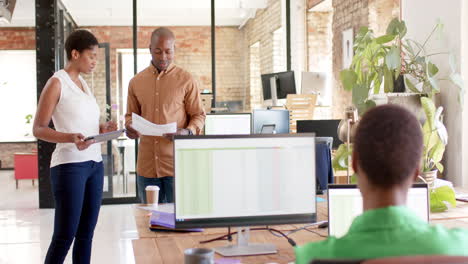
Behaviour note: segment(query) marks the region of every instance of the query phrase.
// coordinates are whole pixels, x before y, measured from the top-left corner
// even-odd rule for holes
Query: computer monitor
[[[337,119],[338,120],[297,120],[297,133],[314,133],[318,137],[333,137],[333,149],[337,149],[343,142],[338,138],[338,127],[341,120]]]
[[[332,102],[332,93],[329,78],[330,74],[323,72],[302,72],[301,87],[301,94],[316,94],[318,95],[316,104],[320,106],[330,106]]]
[[[253,134],[289,134],[289,110],[272,110],[258,109],[253,111]]]
[[[363,206],[362,195],[356,185],[338,185],[332,184],[328,186],[329,234],[338,237],[344,236],[348,231],[354,218],[363,213]],[[425,221],[429,221],[429,210],[428,191],[427,184],[423,183],[416,183],[409,190],[407,200],[407,206]]]
[[[252,127],[251,114],[249,113],[221,113],[217,114],[206,114],[204,133],[205,131],[205,135],[246,135],[251,134]]]
[[[175,198],[175,228],[224,227],[241,227],[259,225],[271,225],[305,223],[312,223],[316,221],[315,180],[315,138],[313,134],[296,134],[290,135],[184,136],[176,136],[174,140]],[[265,252],[257,248],[255,244],[249,244],[217,249],[224,256],[256,254],[265,254]],[[276,253],[275,249],[268,245],[269,253]],[[265,247],[262,243],[259,248]]]
[[[282,72],[266,74],[261,75],[262,84],[263,92],[263,99],[266,100],[272,99],[274,101],[277,99],[282,99],[287,97],[287,94],[296,94],[296,87],[294,75],[294,71],[288,71],[286,72]]]

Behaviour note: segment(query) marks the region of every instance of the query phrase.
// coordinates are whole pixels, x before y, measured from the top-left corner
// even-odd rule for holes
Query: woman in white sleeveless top
[[[57,72],[47,81],[40,98],[34,123],[33,133],[39,139],[57,144],[51,160],[51,180],[55,203],[54,233],[46,256],[45,263],[63,263],[73,240],[73,263],[90,263],[92,239],[100,208],[102,197],[104,173],[100,145],[95,143],[91,140],[85,141],[86,137],[115,130],[117,128],[114,122],[99,124],[100,110],[95,98],[80,73],[91,73],[96,65],[98,42],[93,34],[85,30],[76,30],[67,39],[65,45],[68,61],[66,68]],[[48,127],[51,118],[55,126],[55,130]]]

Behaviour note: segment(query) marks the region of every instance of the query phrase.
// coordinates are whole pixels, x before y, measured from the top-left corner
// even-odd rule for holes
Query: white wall
[[[408,37],[423,43],[435,25],[439,18],[444,25],[444,33],[441,42],[435,37],[428,48],[433,51],[446,51],[450,50],[459,60],[459,65],[457,71],[466,70],[466,56],[462,59],[461,55],[465,55],[466,47],[466,36],[462,37],[468,28],[463,22],[466,16],[466,12],[462,11],[462,6],[466,8],[466,3],[462,0],[452,0],[448,1],[432,0],[402,0],[402,17],[405,21],[408,28]],[[447,127],[449,135],[449,143],[446,150],[444,161],[445,168],[444,176],[458,186],[468,186],[468,161],[467,157],[468,151],[466,141],[462,136],[467,134],[467,114],[468,109],[462,112],[462,105],[458,103],[456,88],[450,82],[441,82],[441,103],[445,110],[445,116],[444,121]],[[439,66],[441,75],[444,76],[451,70],[446,56],[434,57],[433,61]]]
[[[461,56],[462,60],[461,65],[461,71],[462,75],[465,85],[466,90],[468,87],[468,1],[463,0],[461,7],[461,25],[462,23],[461,32]],[[468,186],[468,122],[468,93],[465,93],[464,98],[464,105],[463,107],[464,111],[462,115],[462,174],[462,186]]]

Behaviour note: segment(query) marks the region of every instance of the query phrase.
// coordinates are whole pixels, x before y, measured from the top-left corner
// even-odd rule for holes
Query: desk
[[[135,205],[134,212],[137,228],[140,239],[132,240],[136,264],[157,263],[171,264],[174,263],[183,263],[184,254],[184,250],[188,248],[199,247],[205,247],[212,248],[226,245],[228,241],[218,241],[205,244],[199,244],[200,241],[214,238],[227,233],[227,228],[217,228],[207,229],[203,232],[195,233],[155,232],[150,231],[148,227],[149,219],[148,212],[138,208],[139,205]],[[232,257],[232,259],[241,259],[243,263],[267,263],[271,262],[282,263],[288,263],[293,262],[295,258],[293,249],[286,239],[274,236],[266,231],[251,231],[251,241],[261,243],[272,243],[277,246],[278,254],[241,257]],[[457,202],[457,207],[443,213],[435,213],[430,215],[430,222],[436,224],[442,224],[450,228],[457,227],[468,228],[468,203]],[[298,244],[323,240],[326,239],[316,234],[303,230],[290,235],[291,238]],[[318,209],[317,216],[319,222],[328,219],[327,202],[320,202],[316,204]],[[295,229],[305,225],[285,225],[272,227],[283,231]],[[328,235],[328,229],[313,229],[323,235]],[[216,254],[215,260],[223,257]]]

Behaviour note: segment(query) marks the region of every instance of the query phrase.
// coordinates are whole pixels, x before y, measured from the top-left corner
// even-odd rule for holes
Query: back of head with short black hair
[[[84,50],[92,48],[92,46],[98,45],[98,41],[94,35],[90,32],[86,30],[77,30],[73,32],[67,37],[65,44],[65,48],[67,56],[67,59],[70,60],[71,56],[72,50],[76,50],[81,53]]]
[[[358,126],[355,137],[354,150],[356,153],[357,163],[366,176],[370,184],[378,188],[387,188],[402,184],[414,175],[415,170],[420,166],[421,157],[423,146],[423,139],[421,127],[415,116],[407,110],[399,106],[389,104],[376,107],[365,113]]]

